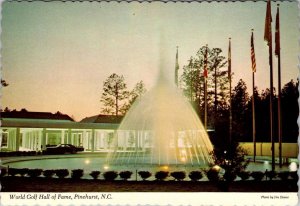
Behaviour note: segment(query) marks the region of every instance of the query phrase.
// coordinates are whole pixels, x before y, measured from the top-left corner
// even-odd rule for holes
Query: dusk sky
[[[190,57],[195,55],[199,48],[206,44],[210,47],[218,47],[223,49],[223,54],[227,59],[228,45],[228,38],[232,37],[232,57],[233,87],[241,77],[246,81],[249,93],[252,94],[251,87],[252,75],[251,71],[250,44],[251,29],[254,29],[257,71],[256,76],[256,84],[259,90],[269,87],[268,47],[263,38],[266,7],[266,2],[256,2],[215,3],[163,3],[159,2],[151,3],[88,3],[37,2],[33,3],[4,2],[2,6],[2,77],[9,83],[8,87],[3,88],[1,102],[2,108],[18,109],[25,108],[30,111],[51,112],[59,111],[74,117],[78,121],[85,117],[99,114],[101,106],[100,99],[104,80],[112,73],[123,74],[130,90],[140,80],[144,81],[148,90],[154,85],[160,65],[160,58],[164,59],[164,69],[169,71],[170,76],[174,77],[176,46],[179,46],[179,64],[182,72],[182,66],[186,64]],[[282,86],[292,79],[296,80],[298,73],[297,65],[298,61],[298,10],[296,2],[280,2],[282,78]],[[275,30],[276,2],[272,2],[273,34]],[[274,54],[274,86],[277,86],[277,59]],[[164,36],[164,42],[160,43],[160,36]]]

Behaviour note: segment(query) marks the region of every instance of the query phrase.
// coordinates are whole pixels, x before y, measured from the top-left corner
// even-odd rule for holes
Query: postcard
[[[167,1],[25,1],[2,1],[1,34],[1,123],[0,131],[1,205],[191,205],[296,205],[298,201],[298,140],[299,130],[297,122],[299,113],[298,100],[298,42],[299,38],[298,1]]]

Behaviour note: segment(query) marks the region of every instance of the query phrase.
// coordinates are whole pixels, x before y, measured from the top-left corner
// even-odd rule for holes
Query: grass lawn
[[[51,178],[53,179],[48,179],[41,177],[37,178],[23,177],[16,177],[6,176],[1,178],[2,192],[222,192],[226,191],[233,192],[298,192],[297,181],[291,179],[283,181],[279,180],[267,181],[259,181],[257,182],[252,180],[246,181],[237,181],[233,182],[228,185],[224,182],[217,183],[206,181],[195,182],[187,181],[183,181],[179,182],[175,181],[166,181],[162,182],[158,181],[122,181],[120,180],[111,182],[102,180],[90,180],[86,179],[74,180],[69,178],[63,179]]]

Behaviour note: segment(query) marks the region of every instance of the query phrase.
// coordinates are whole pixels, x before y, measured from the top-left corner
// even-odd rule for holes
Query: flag
[[[177,87],[178,85],[178,72],[179,68],[178,57],[178,45],[177,47],[176,55],[175,70],[175,83]]]
[[[275,54],[278,58],[280,51],[280,30],[279,15],[279,7],[277,7],[276,22],[275,40]]]
[[[267,5],[265,21],[265,28],[264,35],[264,39],[267,43],[268,45],[272,44],[272,31],[271,24],[272,20],[271,9],[271,0],[268,0]]]
[[[207,64],[208,60],[207,59],[208,50],[207,52],[207,45],[205,50],[204,57],[204,68],[203,75],[206,79],[208,77]]]
[[[255,72],[256,72],[256,61],[255,57],[254,42],[254,38],[253,33],[252,31],[251,40],[251,55],[252,67],[252,71]]]
[[[229,42],[228,57],[228,78],[231,78],[231,38],[229,38]]]
[[[175,68],[177,72],[179,69],[178,56],[178,45],[177,48],[176,55],[176,59]]]

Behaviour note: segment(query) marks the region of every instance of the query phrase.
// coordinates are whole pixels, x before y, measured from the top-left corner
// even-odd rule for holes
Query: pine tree
[[[183,66],[183,73],[181,77],[181,83],[183,91],[186,96],[190,101],[194,107],[200,117],[203,119],[204,112],[204,80],[203,73],[204,59],[204,55],[207,48],[207,58],[208,62],[207,64],[208,74],[207,85],[208,117],[208,124],[212,125],[215,118],[217,119],[221,112],[228,108],[229,90],[229,84],[226,66],[227,62],[225,57],[221,55],[223,51],[219,48],[213,48],[211,49],[203,45],[198,51],[195,57],[191,57],[187,65]]]
[[[145,85],[143,81],[141,81],[137,83],[136,84],[131,92],[129,92],[128,99],[128,103],[123,106],[122,109],[122,113],[125,114],[130,108],[136,100],[137,99],[142,96],[142,95],[146,93],[147,89],[146,91]]]
[[[282,90],[282,121],[282,136],[283,142],[297,142],[299,130],[298,127],[297,120],[299,113],[298,99],[299,95],[298,89],[299,81],[295,82],[292,79],[291,81],[284,85],[283,89]]]
[[[108,77],[105,81],[103,85],[103,91],[100,102],[102,102],[104,107],[105,108],[102,108],[101,112],[105,114],[113,114],[117,116],[120,115],[124,114],[124,108],[127,107],[127,101],[125,100],[128,100],[129,93],[127,90],[127,86],[122,75],[120,76],[114,73]]]
[[[233,138],[237,141],[241,141],[246,135],[246,131],[248,126],[246,121],[247,117],[248,109],[247,105],[248,105],[250,99],[247,91],[247,87],[245,82],[241,79],[240,79],[236,86],[234,88],[232,92],[232,104],[233,126],[234,130],[233,131]]]

